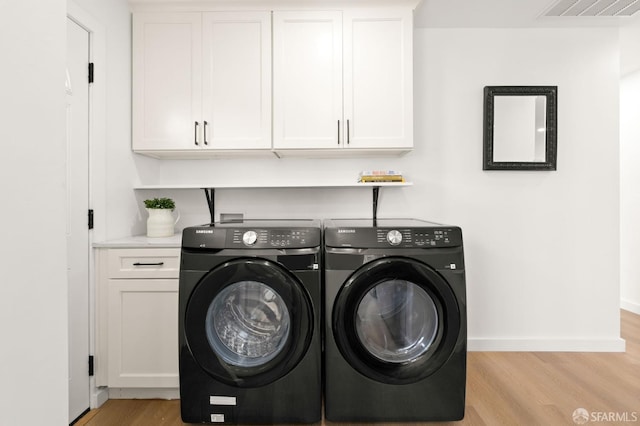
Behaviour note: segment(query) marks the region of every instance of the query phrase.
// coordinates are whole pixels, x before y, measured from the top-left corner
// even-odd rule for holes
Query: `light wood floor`
[[[573,425],[572,413],[579,408],[584,408],[593,416],[607,416],[611,413],[635,421],[627,424],[640,424],[640,316],[621,310],[621,335],[626,341],[626,353],[568,353],[546,352],[469,352],[468,357],[467,402],[465,420],[449,424],[464,425]],[[78,422],[79,426],[170,426],[185,425],[180,419],[179,401],[151,400],[110,400],[100,408],[90,412]],[[600,424],[617,424],[612,421]],[[326,424],[338,426],[338,422]]]

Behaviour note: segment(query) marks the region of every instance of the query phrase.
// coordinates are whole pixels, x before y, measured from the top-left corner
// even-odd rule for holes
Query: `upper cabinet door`
[[[412,11],[407,9],[397,10],[350,10],[344,12],[344,93],[346,148],[413,148],[413,112]]]
[[[273,15],[274,95],[274,111],[273,115],[274,131],[274,148],[338,148],[343,144],[342,61],[342,13],[333,11],[307,12],[275,11]]]
[[[206,148],[221,149],[271,149],[271,12],[211,12],[203,14],[203,142]]]
[[[133,151],[160,158],[195,158],[208,155],[217,155],[217,151],[306,152],[313,150],[343,152],[348,148],[355,154],[368,152],[405,152],[413,147],[413,108],[412,13],[410,9],[383,8],[379,9],[351,8],[344,11],[278,11],[140,12],[133,15],[133,79],[132,83]]]
[[[144,13],[133,15],[133,49],[132,53],[133,69],[132,92],[133,150],[183,150],[196,148],[198,127],[195,123],[200,122],[202,85],[201,54],[201,13]]]

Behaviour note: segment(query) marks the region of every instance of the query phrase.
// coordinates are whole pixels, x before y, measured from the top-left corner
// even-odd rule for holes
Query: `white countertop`
[[[124,238],[93,243],[93,248],[172,248],[181,248],[181,241],[182,233],[177,233],[170,237],[165,237],[151,238],[144,235],[128,237]]]

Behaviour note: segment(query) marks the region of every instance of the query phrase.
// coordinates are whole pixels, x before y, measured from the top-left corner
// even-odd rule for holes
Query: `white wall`
[[[625,309],[640,314],[640,272],[638,268],[637,254],[640,253],[640,189],[640,143],[640,121],[638,117],[640,110],[640,26],[621,29],[621,63],[622,73],[620,89],[620,134],[621,154],[620,159],[621,177],[621,306]]]
[[[380,168],[400,169],[415,183],[414,187],[381,190],[379,217],[411,216],[460,225],[465,235],[469,306],[469,334],[472,349],[599,350],[623,350],[624,344],[619,338],[619,252],[618,109],[619,53],[617,29],[584,29],[417,29],[415,35],[415,150],[403,157],[362,159],[231,159],[192,161],[153,160],[138,164],[139,183],[217,183],[262,181],[283,182],[293,180],[355,178],[361,169]],[[554,172],[528,172],[482,171],[482,98],[484,85],[558,85],[559,95],[558,171]],[[248,217],[371,217],[371,192],[361,189],[297,189],[217,191],[217,212],[239,212]],[[137,193],[139,207],[145,197],[164,195],[175,197],[182,214],[181,227],[208,221],[203,191],[142,191]],[[130,227],[144,232],[145,215],[139,209],[129,213]],[[128,147],[118,146],[124,157]]]
[[[0,159],[0,185],[3,203],[0,260],[3,272],[0,287],[0,381],[0,425],[68,425],[67,301],[65,221],[65,94],[66,4],[64,0],[23,0],[3,3],[0,15],[0,94],[0,141],[2,148]]]
[[[617,29],[423,30],[417,33],[418,62],[416,71],[418,107],[416,133],[431,149],[427,162],[432,192],[441,204],[437,216],[462,225],[465,230],[469,305],[469,332],[472,347],[479,349],[507,348],[530,349],[623,349],[619,335],[618,124],[618,44]],[[481,171],[482,89],[483,85],[558,85],[558,170],[554,172]]]

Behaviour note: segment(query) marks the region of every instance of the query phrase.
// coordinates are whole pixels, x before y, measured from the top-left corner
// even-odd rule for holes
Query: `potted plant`
[[[175,209],[175,202],[170,198],[154,198],[145,200],[144,201],[145,206],[149,214],[147,221],[147,237],[168,237],[174,235],[174,226],[180,217],[174,219],[172,213]]]

